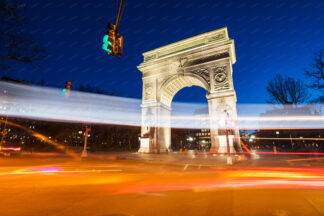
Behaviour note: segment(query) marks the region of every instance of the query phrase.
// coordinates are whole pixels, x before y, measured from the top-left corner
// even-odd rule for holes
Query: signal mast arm
[[[116,22],[116,26],[115,24],[116,28],[115,28],[117,32],[118,30],[119,23],[122,15],[123,6],[124,4],[124,0],[121,0],[121,3],[119,9],[118,16]]]

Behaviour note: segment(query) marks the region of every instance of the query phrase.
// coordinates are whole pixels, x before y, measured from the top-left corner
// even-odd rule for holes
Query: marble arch
[[[171,130],[170,126],[171,104],[173,98],[176,93],[184,87],[199,86],[205,89],[207,93],[208,106],[209,112],[211,139],[211,147],[210,151],[217,152],[227,152],[226,138],[222,130],[221,122],[237,120],[236,103],[236,95],[233,84],[232,75],[232,66],[236,61],[234,41],[228,37],[228,32],[226,26],[219,29],[192,37],[143,53],[144,61],[137,67],[142,73],[143,87],[142,106],[142,125],[139,152],[165,152],[171,150]],[[234,133],[229,137],[231,152],[241,151],[238,128],[233,128]]]

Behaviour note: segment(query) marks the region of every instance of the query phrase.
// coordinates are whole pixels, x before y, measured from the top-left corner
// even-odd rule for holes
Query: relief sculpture
[[[229,83],[228,76],[226,68],[226,66],[220,66],[222,67],[218,67],[214,68],[214,77],[215,83],[214,85],[215,91],[221,91],[230,89],[230,85]]]

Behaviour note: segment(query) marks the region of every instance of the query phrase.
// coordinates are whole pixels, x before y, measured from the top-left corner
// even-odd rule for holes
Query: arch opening
[[[174,96],[171,105],[172,109],[171,110],[171,148],[173,152],[196,150],[201,151],[209,151],[211,144],[210,129],[202,126],[203,125],[208,125],[211,123],[205,117],[209,115],[208,109],[208,105],[206,95],[207,93],[205,89],[199,86],[194,86],[190,87],[185,87],[179,90]],[[202,127],[198,127],[188,128],[184,128],[174,127],[177,123],[177,118],[182,116],[186,116],[190,118],[196,118],[201,119],[202,122],[199,122]],[[182,103],[185,102],[195,103],[191,105],[193,106],[187,107],[189,106]]]
[[[185,75],[173,77],[165,81],[161,88],[160,101],[161,102],[166,105],[170,107],[173,99],[176,94],[182,89],[186,87],[197,86],[198,86],[206,90],[207,94],[209,91],[209,86],[207,82],[202,78],[193,74],[187,74],[189,75]]]

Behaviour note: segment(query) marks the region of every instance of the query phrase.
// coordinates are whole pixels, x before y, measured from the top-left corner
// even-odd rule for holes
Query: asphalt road
[[[232,166],[226,165],[226,157],[217,155],[171,154],[152,155],[148,154],[120,153],[122,154],[92,154],[86,159],[82,159],[75,155],[46,155],[38,154],[16,158],[0,158],[0,215],[10,216],[29,215],[56,215],[88,215],[108,216],[127,215],[271,215],[277,216],[296,215],[324,215],[324,156],[311,157],[286,155],[277,156],[263,156],[251,159],[237,158]]]

